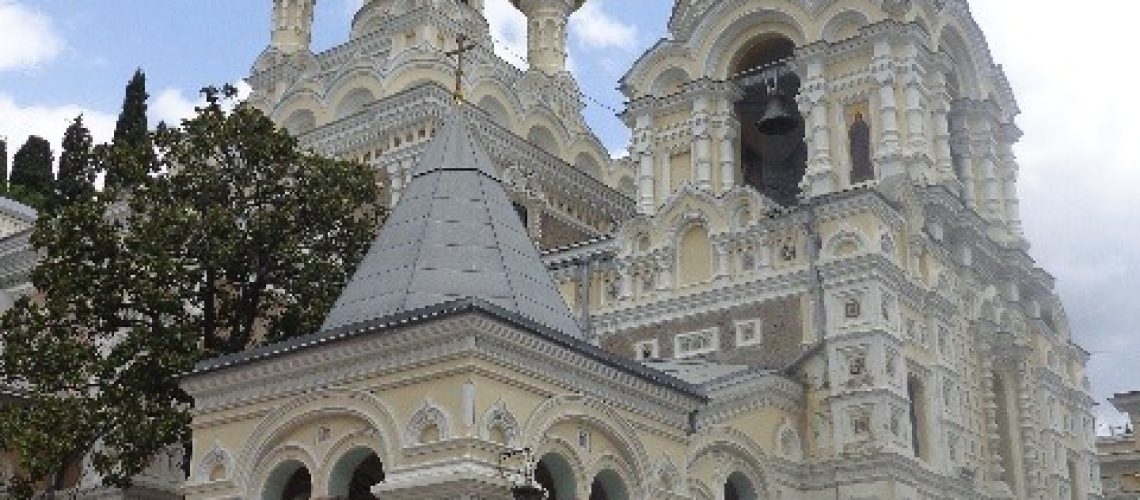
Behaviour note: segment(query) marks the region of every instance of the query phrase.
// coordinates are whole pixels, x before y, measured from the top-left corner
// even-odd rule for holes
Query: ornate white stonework
[[[530,69],[521,72],[493,55],[479,0],[369,0],[355,17],[348,42],[318,55],[309,50],[312,0],[274,0],[273,42],[252,67],[253,102],[320,152],[373,164],[393,205],[414,181],[410,174],[452,110],[455,38],[463,33],[480,48],[467,54],[463,83],[468,104],[459,108],[520,215],[582,335],[563,335],[475,296],[203,365],[183,385],[195,399],[191,472],[181,491],[188,498],[339,498],[362,487],[380,498],[508,498],[500,453],[525,446],[536,454],[539,483],[560,498],[664,499],[1103,499],[1094,451],[1085,351],[1075,344],[1052,278],[1029,257],[1019,218],[1016,102],[964,0],[677,0],[666,37],[637,60],[619,84],[631,101],[621,117],[633,132],[629,158],[611,161],[582,118],[577,85],[565,70],[567,16],[583,5],[581,0],[515,0],[528,18]],[[792,132],[778,133],[760,126],[773,109],[792,118]],[[28,255],[9,250],[13,270]]]

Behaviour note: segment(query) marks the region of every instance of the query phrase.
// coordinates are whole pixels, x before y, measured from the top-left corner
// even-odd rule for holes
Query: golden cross
[[[457,56],[457,66],[455,74],[455,85],[454,96],[457,101],[463,101],[462,78],[464,73],[463,69],[464,65],[464,55],[478,46],[474,43],[468,43],[468,39],[465,35],[461,34],[457,36],[457,49],[446,52],[446,56]]]

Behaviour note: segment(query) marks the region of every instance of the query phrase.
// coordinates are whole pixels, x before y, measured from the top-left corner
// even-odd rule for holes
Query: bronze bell
[[[765,105],[763,114],[756,124],[759,132],[765,135],[785,135],[793,131],[796,126],[796,121],[792,113],[788,110],[787,106],[782,97],[779,93],[771,93]]]

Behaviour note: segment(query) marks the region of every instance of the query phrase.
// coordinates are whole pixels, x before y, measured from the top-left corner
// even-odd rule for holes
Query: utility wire
[[[478,41],[473,42],[481,48],[494,56],[498,56],[496,48],[500,49],[505,53],[525,65],[529,64],[528,59],[511,49],[509,44],[493,35],[489,35],[494,45],[490,46]],[[583,91],[579,87],[577,96],[579,101],[588,101],[599,107],[618,115],[624,112]]]

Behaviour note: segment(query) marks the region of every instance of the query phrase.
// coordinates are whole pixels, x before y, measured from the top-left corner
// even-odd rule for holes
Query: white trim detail
[[[735,343],[736,347],[748,347],[762,344],[764,339],[763,323],[762,319],[755,319],[734,321],[735,339]]]
[[[695,332],[683,334],[679,334],[674,337],[674,350],[675,358],[679,359],[697,356],[717,351],[719,347],[719,329],[715,327]]]

